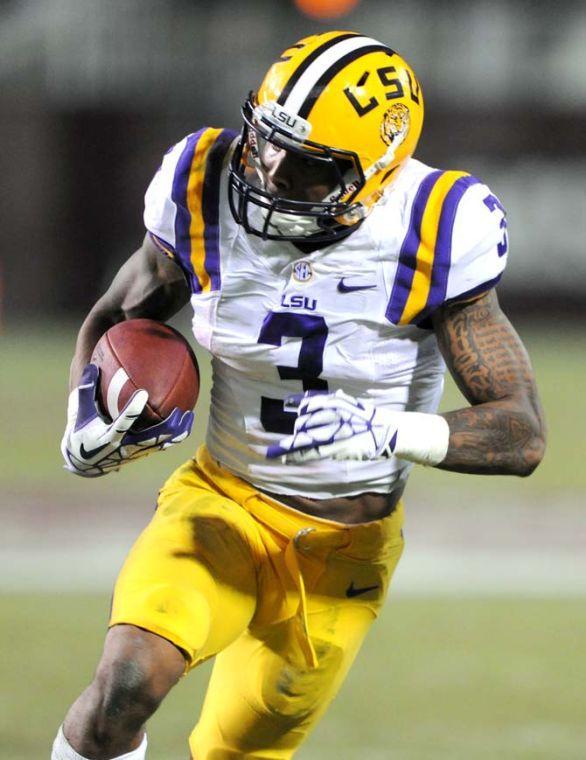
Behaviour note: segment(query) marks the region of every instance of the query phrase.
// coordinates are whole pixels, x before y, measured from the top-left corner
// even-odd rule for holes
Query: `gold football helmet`
[[[424,109],[422,92],[414,72],[404,59],[387,46],[373,39],[356,33],[335,31],[307,37],[288,48],[269,70],[258,92],[250,94],[242,109],[244,123],[241,138],[231,160],[229,197],[234,218],[249,232],[265,238],[298,241],[330,242],[347,234],[349,229],[365,218],[415,150],[422,128]],[[329,167],[335,180],[330,192],[319,202],[286,198],[267,191],[263,174],[262,154],[267,148],[294,153],[306,160]]]

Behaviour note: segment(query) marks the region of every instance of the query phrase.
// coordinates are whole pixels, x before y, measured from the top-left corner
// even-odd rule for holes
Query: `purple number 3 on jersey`
[[[258,342],[276,346],[280,346],[284,337],[302,338],[297,367],[277,365],[278,376],[283,380],[301,380],[304,392],[310,390],[328,392],[328,383],[319,377],[323,369],[323,356],[328,330],[325,320],[322,316],[294,313],[270,312],[265,319],[259,335]],[[262,396],[260,419],[265,430],[291,436],[297,413],[285,410],[283,400],[269,398]]]

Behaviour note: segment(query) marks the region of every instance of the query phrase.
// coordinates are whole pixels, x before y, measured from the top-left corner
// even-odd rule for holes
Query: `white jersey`
[[[397,458],[368,461],[321,460],[293,466],[265,458],[267,446],[292,432],[295,414],[284,409],[283,400],[304,390],[332,391],[339,390],[396,411],[436,412],[440,400],[445,368],[428,318],[440,305],[486,291],[498,281],[506,264],[507,242],[503,207],[485,184],[462,172],[437,171],[412,158],[363,224],[347,238],[306,255],[290,242],[266,241],[248,234],[233,219],[227,199],[228,161],[235,135],[233,131],[207,128],[186,137],[167,153],[146,194],[145,223],[158,247],[181,266],[192,289],[193,329],[197,341],[212,353],[213,383],[207,442],[211,455],[234,473],[262,490],[318,498],[373,492],[389,492],[406,479],[411,465]]]

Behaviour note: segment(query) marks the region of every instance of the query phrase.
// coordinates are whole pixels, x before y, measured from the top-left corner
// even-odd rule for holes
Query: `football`
[[[199,371],[196,358],[189,344],[178,331],[166,324],[148,319],[134,319],[117,323],[103,335],[95,347],[90,361],[100,368],[100,381],[97,401],[101,412],[111,419],[117,417],[135,391],[143,388],[149,392],[149,400],[142,414],[134,424],[133,429],[140,430],[162,421],[177,407],[183,411],[189,411],[195,406],[199,392]]]

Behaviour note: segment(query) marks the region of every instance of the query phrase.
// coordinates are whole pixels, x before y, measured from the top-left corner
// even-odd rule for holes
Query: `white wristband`
[[[392,452],[397,457],[432,467],[442,462],[446,456],[448,450],[450,430],[447,422],[441,415],[413,412],[403,412],[398,426],[395,443]]]

